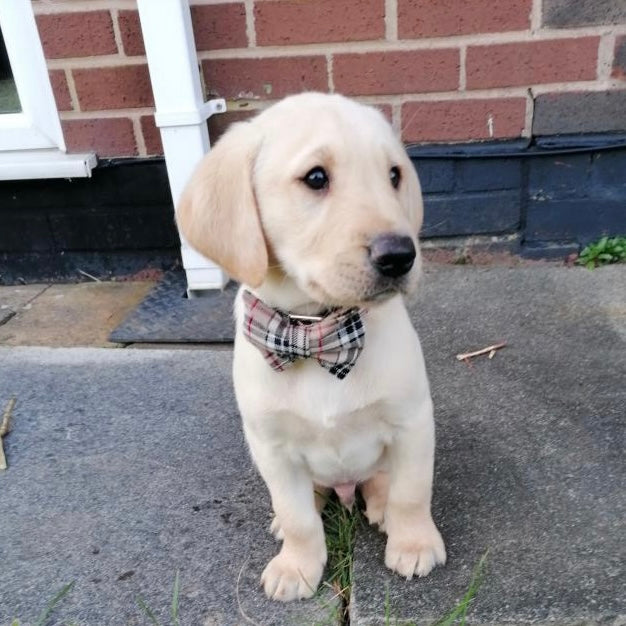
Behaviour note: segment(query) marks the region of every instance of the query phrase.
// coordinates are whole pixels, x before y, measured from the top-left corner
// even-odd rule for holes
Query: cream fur
[[[235,391],[251,454],[269,490],[275,515],[272,530],[283,542],[281,552],[268,563],[261,580],[269,597],[284,601],[311,596],[319,584],[326,558],[323,529],[313,485],[324,487],[353,482],[361,483],[369,519],[388,533],[385,564],[405,577],[426,575],[436,564],[445,562],[445,547],[430,514],[434,448],[433,410],[421,347],[406,310],[402,295],[415,289],[420,269],[419,255],[412,270],[401,280],[384,279],[374,270],[367,257],[367,244],[378,234],[393,232],[412,237],[415,243],[422,220],[421,193],[417,176],[402,146],[380,112],[337,95],[303,94],[285,99],[249,122],[237,125],[222,138],[198,168],[178,210],[178,223],[187,240],[203,253],[217,261],[268,304],[290,312],[315,313],[325,307],[358,305],[367,308],[365,346],[352,372],[341,381],[312,361],[300,361],[283,372],[272,371],[258,350],[241,335],[242,303],[239,295],[234,306],[237,323],[233,371]],[[330,175],[329,189],[313,192],[301,180],[315,166],[322,166]],[[399,166],[402,177],[397,191],[389,181],[389,168]]]

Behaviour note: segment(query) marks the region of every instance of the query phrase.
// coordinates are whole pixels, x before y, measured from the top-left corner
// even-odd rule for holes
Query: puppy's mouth
[[[364,293],[362,298],[364,302],[380,302],[388,299],[398,294],[407,294],[409,290],[407,281],[403,278],[403,279],[393,281],[381,286],[376,286],[372,289],[368,290]]]
[[[336,262],[323,272],[317,272],[295,279],[300,288],[315,301],[329,308],[359,307],[383,302],[390,299],[399,294],[408,295],[414,291],[419,273],[419,261],[408,271],[400,275],[385,275],[380,271],[376,270],[369,261],[360,259],[358,264],[350,260],[344,263]]]
[[[309,281],[307,286],[312,293],[315,294],[317,300],[326,304],[329,308],[334,307],[344,307],[361,306],[383,302],[400,293],[407,294],[410,290],[408,281],[404,277],[400,279],[386,280],[382,285],[380,281],[375,281],[367,285],[360,285],[360,287],[353,290],[350,289],[339,297],[339,294],[331,295],[330,291],[316,281]]]
[[[402,291],[402,290],[395,287],[387,287],[371,294],[365,295],[364,301],[369,302],[376,302],[385,300],[393,296]]]

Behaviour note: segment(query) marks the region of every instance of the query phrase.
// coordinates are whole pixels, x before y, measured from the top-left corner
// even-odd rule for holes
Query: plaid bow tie
[[[245,307],[243,326],[244,336],[260,350],[272,368],[277,371],[282,371],[299,358],[315,358],[321,366],[340,379],[345,378],[355,364],[364,344],[364,328],[362,318],[363,311],[356,308],[337,311],[323,317],[318,321],[307,323],[292,319],[288,314],[270,307],[248,291],[243,291],[243,299]]]

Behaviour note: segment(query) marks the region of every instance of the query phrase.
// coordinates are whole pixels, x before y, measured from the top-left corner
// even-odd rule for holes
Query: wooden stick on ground
[[[0,423],[0,470],[3,470],[7,468],[7,463],[3,447],[2,438],[10,431],[10,420],[13,409],[16,403],[16,398],[12,397],[8,402],[3,413],[1,422]]]
[[[506,347],[506,342],[500,342],[502,343],[495,344],[473,352],[457,354],[456,356],[457,360],[462,361],[469,359],[473,357],[478,356],[485,354],[490,354],[489,358],[493,358],[492,353],[496,354],[495,353],[496,350]]]

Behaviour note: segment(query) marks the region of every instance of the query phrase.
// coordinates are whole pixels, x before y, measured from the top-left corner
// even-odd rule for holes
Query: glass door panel
[[[0,30],[0,114],[5,113],[16,113],[22,111],[21,106],[7,51],[1,29]]]

